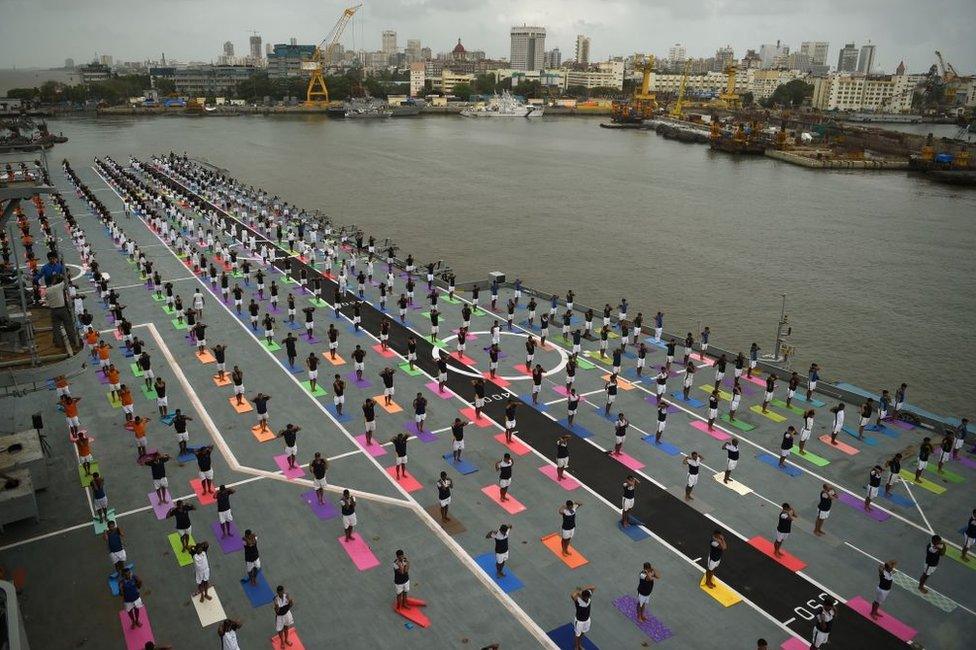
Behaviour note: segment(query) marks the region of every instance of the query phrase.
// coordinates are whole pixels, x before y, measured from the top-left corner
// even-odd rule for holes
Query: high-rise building
[[[64,67],[69,70],[74,69],[75,65],[75,62],[73,58],[66,58],[65,61]]]
[[[406,47],[405,49],[408,62],[422,61],[422,56],[421,49],[422,51],[421,41],[418,39],[408,39],[406,43]]]
[[[724,71],[727,66],[735,65],[734,51],[731,45],[728,45],[723,48],[717,49],[715,55],[712,67],[712,71],[720,72]]]
[[[807,56],[811,65],[826,65],[829,42],[813,41],[801,42],[800,54]]]
[[[837,68],[837,72],[852,72],[857,69],[858,57],[858,49],[854,43],[847,43],[839,52]]]
[[[590,48],[591,38],[584,35],[577,35],[576,39],[575,54],[576,63],[582,65],[589,65],[590,61]],[[549,66],[552,67],[559,67],[557,66]]]
[[[249,37],[250,53],[251,58],[255,60],[259,60],[263,57],[262,48],[262,40],[261,36],[255,34]]]
[[[544,27],[522,25],[511,28],[510,33],[511,42],[510,51],[510,65],[513,70],[537,70],[543,67],[544,59],[546,31]]]
[[[876,46],[870,43],[870,40],[867,44],[862,46],[860,49],[857,66],[857,72],[865,74],[871,74],[873,69],[876,52]]]
[[[544,53],[544,68],[551,69],[560,67],[562,61],[561,56],[561,52],[558,47]]]
[[[789,46],[783,45],[778,39],[775,44],[763,44],[760,49],[759,55],[761,59],[761,64],[762,68],[772,68],[783,64],[787,55],[789,54]]]
[[[229,57],[233,57],[235,51],[233,42],[229,41],[226,41],[223,46],[223,52],[224,56]]]
[[[289,45],[294,46],[295,46],[298,44],[297,39],[296,37],[291,37],[289,40]]]
[[[384,30],[382,33],[382,44],[381,51],[388,55],[395,53],[397,50],[397,33],[393,30]]]
[[[684,62],[687,58],[685,45],[684,46],[679,43],[677,43],[668,49],[668,62],[673,66]]]
[[[112,55],[104,55],[104,54],[99,57],[98,61],[101,65],[111,67],[113,64],[113,59]]]

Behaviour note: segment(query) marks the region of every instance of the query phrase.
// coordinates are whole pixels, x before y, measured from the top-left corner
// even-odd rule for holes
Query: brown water
[[[574,288],[581,303],[616,305],[623,296],[647,315],[663,309],[668,331],[695,331],[707,323],[718,346],[747,350],[752,340],[771,352],[782,294],[786,295],[801,374],[812,359],[824,366],[824,379],[845,380],[874,390],[910,383],[910,400],[948,415],[971,415],[976,347],[972,324],[976,311],[976,193],[894,173],[820,172],[761,158],[740,159],[644,133],[606,131],[594,119],[546,117],[540,120],[468,120],[459,117],[343,122],[318,116],[209,118],[131,118],[51,120],[52,131],[63,130],[72,140],[52,150],[52,160],[67,156],[80,168],[95,155],[111,155],[118,160],[172,150],[208,159],[238,177],[306,207],[319,208],[343,223],[355,223],[381,238],[390,236],[420,261],[444,258],[461,280],[484,278],[489,270],[500,270],[537,288],[561,293]]]

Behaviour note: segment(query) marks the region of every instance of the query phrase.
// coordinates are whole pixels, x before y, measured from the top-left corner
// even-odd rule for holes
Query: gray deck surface
[[[492,438],[499,429],[467,427],[465,457],[480,470],[462,477],[440,457],[451,450],[449,431],[432,444],[410,441],[410,470],[425,486],[406,498],[348,436],[362,433],[361,401],[382,392],[378,371],[403,360],[385,360],[370,349],[375,339],[352,336],[340,322],[340,353],[346,358],[357,343],[368,349],[366,372],[372,389],[347,388],[346,410],[354,417],[340,429],[321,408],[332,397],[311,398],[286,369],[284,350],[271,354],[205,289],[208,344],[228,343],[228,363],[242,366],[249,397],[259,389],[269,394],[272,427],[300,424],[299,457],[306,464],[315,450],[331,457],[330,484],[402,500],[402,505],[359,499],[359,528],[381,562],[376,569],[358,572],[335,539],[341,534],[339,520],[319,521],[298,498],[308,488],[275,476],[273,456],[283,453],[281,440],[259,443],[250,432],[255,414],[237,415],[228,403],[229,389],[213,385],[213,366],[200,364],[188,343],[140,283],[137,271],[118,253],[96,219],[85,210],[58,169],[51,174],[119,289],[126,313],[170,388],[170,410],[181,408],[191,416],[191,444],[211,444],[211,436],[146,323],[152,323],[241,469],[235,472],[215,448],[216,482],[241,483],[232,499],[236,524],[258,532],[266,576],[271,586],[284,584],[296,602],[296,628],[306,646],[480,647],[495,640],[505,647],[528,647],[538,643],[471,566],[461,561],[411,502],[427,507],[437,503],[433,482],[443,469],[456,481],[452,514],[468,529],[452,538],[471,557],[493,550],[484,533],[505,521],[514,524],[509,567],[525,584],[510,597],[545,631],[572,621],[568,592],[582,584],[597,584],[590,640],[602,648],[635,648],[651,640],[612,606],[614,597],[634,593],[641,564],[650,560],[662,574],[649,608],[675,635],[658,645],[678,648],[749,647],[760,636],[777,648],[788,633],[746,601],[725,609],[698,587],[701,569],[652,538],[634,542],[615,527],[620,512],[584,488],[567,492],[537,471],[548,461],[533,453],[518,458],[512,493],[528,510],[509,516],[479,491],[496,480],[492,466],[505,449]],[[873,433],[877,446],[866,446],[843,434],[840,439],[862,450],[849,457],[819,442],[831,419],[825,407],[817,409],[817,426],[807,448],[831,462],[823,468],[793,457],[803,474],[793,479],[754,458],[764,448],[775,455],[784,426],[747,410],[761,399],[762,388],[746,383],[756,394],[743,396],[740,417],[758,427],[749,433],[719,426],[744,442],[735,478],[753,490],[743,497],[712,479],[726,464],[719,442],[688,425],[704,408],[671,415],[664,437],[686,453],[698,449],[706,464],[692,504],[745,538],[772,538],[780,502],[789,501],[801,516],[784,548],[807,563],[804,573],[841,598],[874,597],[877,559],[896,558],[909,578],[918,579],[930,526],[957,547],[973,501],[974,470],[954,462],[949,468],[964,480],[953,484],[928,471],[926,477],[947,488],[943,495],[900,483],[896,491],[917,501],[918,507],[878,500],[894,516],[881,524],[842,503],[835,504],[822,539],[811,534],[819,487],[824,481],[861,496],[870,466],[919,441],[919,431],[897,431],[897,438]],[[119,600],[109,594],[105,578],[111,569],[102,541],[93,534],[88,503],[77,481],[73,451],[50,392],[40,392],[18,401],[13,428],[28,428],[30,412],[43,409],[54,452],[51,487],[38,497],[43,521],[10,525],[2,536],[3,565],[28,571],[22,606],[33,647],[124,647],[118,620]],[[192,567],[178,568],[167,540],[173,522],[156,520],[145,498],[151,486],[148,468],[139,466],[120,412],[110,408],[93,370],[72,381],[72,393],[81,397],[82,425],[95,435],[94,452],[106,478],[110,504],[121,516],[129,557],[145,584],[144,597],[157,641],[181,648],[216,646],[215,627],[202,628],[188,597],[194,588]],[[917,642],[932,648],[961,647],[976,631],[971,566],[946,556],[928,586],[945,597],[925,600],[911,585],[895,587],[883,609],[918,630]],[[268,647],[274,620],[269,606],[253,610],[241,589],[242,555],[223,555],[209,526],[217,518],[213,505],[191,513],[197,540],[209,540],[213,582],[228,615],[243,620],[242,648]],[[640,440],[640,430],[653,432],[655,408],[644,401],[646,380],[619,395],[613,412],[624,411],[633,424],[624,450],[647,465],[642,472],[680,494],[687,475],[680,456],[670,457]],[[378,439],[387,440],[411,420],[410,400],[419,390],[429,398],[429,429],[448,428],[463,402],[439,399],[423,385],[431,379],[397,373],[397,401],[405,410],[395,416],[378,409]],[[413,594],[429,602],[430,629],[407,629],[392,611],[392,553],[399,547],[411,555]],[[198,282],[141,222],[116,216],[187,303]],[[573,571],[538,541],[559,528],[558,506],[568,497],[583,503],[574,545],[590,562]],[[155,406],[135,391],[136,413],[151,416],[150,445],[175,456],[168,469],[174,494],[189,495],[196,463],[176,466],[173,430],[159,424]],[[586,444],[612,447],[612,424],[582,404],[576,421],[596,434]],[[503,337],[502,376],[518,376],[512,364],[524,362],[523,329]],[[603,370],[578,370],[576,388],[602,407]],[[541,395],[554,417],[565,417],[565,405],[551,388],[562,384],[563,372],[552,374]],[[442,334],[460,323],[460,306],[441,300]],[[467,354],[487,369],[486,332],[469,344]],[[75,160],[77,174],[92,188],[108,188],[91,170]],[[700,368],[692,396],[702,400],[713,370]],[[555,348],[535,353],[544,368],[556,367],[563,355]],[[138,386],[118,345],[111,355],[130,385]],[[316,336],[324,341],[332,310],[316,310]],[[94,293],[86,300],[99,328],[109,329]],[[420,334],[428,333],[427,320],[415,309],[408,317]],[[113,191],[98,192],[112,211],[122,207]],[[322,361],[319,376],[328,388],[334,368]],[[663,351],[650,347],[648,368],[663,362]],[[70,263],[79,261],[66,235],[61,246]],[[490,317],[475,317],[472,330],[488,332]],[[530,380],[514,381],[511,390],[527,395]],[[772,407],[799,428],[800,416]],[[797,603],[797,617],[812,616],[803,603]],[[64,236],[61,218],[51,213],[57,231]],[[313,348],[300,342],[299,361]],[[59,367],[78,368],[84,355]],[[378,463],[392,465],[390,447]],[[680,378],[673,378],[668,390],[680,390]],[[278,340],[287,333],[279,315]],[[349,362],[335,371],[345,375],[352,370]],[[510,293],[502,290],[500,313]],[[848,425],[857,418],[849,405]]]

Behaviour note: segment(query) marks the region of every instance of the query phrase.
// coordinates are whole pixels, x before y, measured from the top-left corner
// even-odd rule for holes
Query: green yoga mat
[[[269,345],[267,339],[263,339],[262,342],[263,347],[269,351],[277,351],[281,349],[281,345],[276,341],[272,341]]]
[[[577,364],[579,369],[584,370],[591,370],[597,367],[594,364],[582,358],[577,358]]]
[[[167,305],[163,305],[162,308],[165,313],[169,315],[175,314],[176,312],[175,308],[171,307]]]
[[[161,302],[165,301],[165,296],[156,294],[157,293],[153,293],[152,295],[152,299],[157,302]]]
[[[78,469],[79,477],[82,487],[88,487],[91,483],[93,474],[100,471],[98,462],[92,462],[90,465],[90,470],[91,474],[87,475],[86,474],[83,466],[79,464]]]
[[[754,430],[756,426],[741,420],[742,419],[731,420],[728,414],[722,414],[719,419],[742,431],[747,432]]]
[[[931,481],[923,477],[920,481],[916,482],[914,472],[905,469],[901,469],[899,474],[906,482],[909,485],[913,487],[921,487],[937,495],[946,492],[946,488]]]
[[[791,450],[793,454],[810,462],[819,467],[823,467],[831,463],[830,461],[822,457],[807,451],[801,454],[798,446],[794,445]]]
[[[316,385],[315,392],[311,391],[311,385],[310,381],[306,380],[306,381],[301,382],[306,391],[310,392],[314,397],[324,396],[328,393],[322,387],[321,383],[317,382]]]
[[[171,322],[176,330],[187,330],[188,328],[186,321],[181,321],[178,319],[172,319]]]
[[[424,373],[415,365],[411,371],[409,364],[405,362],[399,365],[398,368],[405,373],[410,376],[419,376]]]
[[[937,465],[934,468],[930,462],[930,466],[926,469],[933,475],[946,480],[951,483],[958,484],[964,483],[965,481],[964,477],[949,470],[944,468],[942,472],[938,472]],[[912,472],[917,466],[917,461],[912,463],[911,462]]]
[[[131,363],[130,368],[137,379],[143,377],[143,370],[139,367],[137,363]]]
[[[787,406],[784,400],[777,399],[773,399],[770,403],[778,407],[787,409],[798,415],[802,416],[805,412],[805,410],[799,407],[793,405]]]
[[[318,308],[323,308],[328,307],[328,303],[323,300],[315,298],[310,299],[311,304]]]
[[[963,561],[961,557],[961,551],[952,546],[946,545],[946,556],[951,558],[971,569],[976,569],[976,556],[973,555],[972,548],[968,556],[968,561]]]
[[[767,418],[774,422],[779,423],[785,422],[787,418],[773,411],[768,411],[767,413],[763,413],[760,405],[753,405],[748,409],[752,412]]]
[[[193,560],[190,554],[182,549],[182,543],[179,534],[174,532],[167,536],[178,563],[182,567],[187,566],[193,563]],[[191,546],[195,545],[195,541],[191,533],[189,537],[189,545]]]
[[[157,400],[157,394],[153,388],[147,388],[144,384],[141,389],[143,394],[148,400],[153,401]]]

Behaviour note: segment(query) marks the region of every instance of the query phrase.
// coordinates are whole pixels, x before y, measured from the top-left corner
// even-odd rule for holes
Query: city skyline
[[[580,0],[479,0],[367,0],[341,42],[348,48],[380,51],[383,30],[396,31],[400,47],[408,39],[419,39],[434,52],[449,51],[461,36],[469,49],[485,50],[490,58],[508,58],[512,26],[535,25],[546,28],[546,48],[575,53],[576,35],[583,34],[591,39],[590,62],[641,52],[663,55],[678,42],[686,48],[688,57],[708,57],[729,43],[738,57],[779,40],[796,52],[803,41],[826,41],[835,55],[848,42],[877,45],[873,70],[891,72],[903,59],[911,71],[922,72],[935,62],[934,50],[938,49],[963,72],[976,60],[976,44],[966,31],[976,11],[966,0],[941,0],[938,12],[913,2],[868,0],[839,12],[840,0],[825,0],[814,7],[790,0],[773,5],[744,0],[735,3],[621,0],[597,3]],[[63,7],[50,0],[7,0],[4,25],[0,29],[0,67],[59,67],[67,57],[81,63],[100,54],[111,54],[116,62],[158,59],[164,51],[171,59],[209,61],[220,55],[224,41],[231,41],[239,52],[246,52],[249,38],[255,30],[266,43],[287,43],[292,36],[302,43],[318,43],[328,32],[346,2],[318,3],[302,0],[271,10],[266,5],[214,0],[203,5],[180,0],[164,5],[138,0],[123,4],[113,0],[93,0],[82,7]],[[102,12],[115,12],[116,18],[106,23]],[[195,20],[185,21],[185,11],[195,11]],[[30,27],[42,23],[45,30]]]

